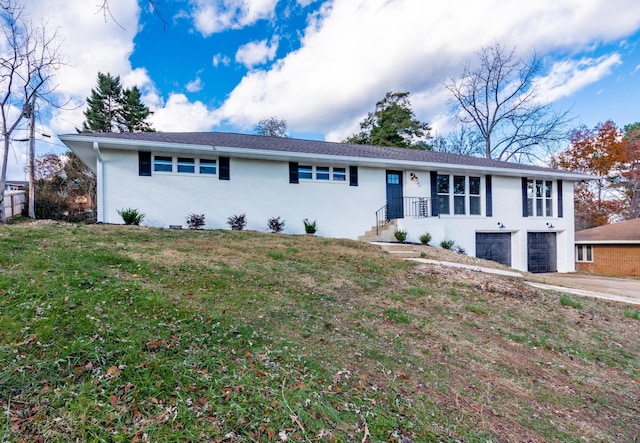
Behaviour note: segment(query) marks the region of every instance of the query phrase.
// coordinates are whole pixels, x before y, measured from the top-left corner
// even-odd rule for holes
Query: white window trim
[[[581,263],[593,263],[594,252],[593,249],[593,245],[589,244],[578,244],[574,246],[576,246],[576,250],[575,252],[576,262]],[[583,258],[579,260],[579,250],[582,249],[583,251]],[[591,252],[591,260],[587,259],[588,256],[587,251],[589,248]]]
[[[527,205],[529,205],[529,201],[532,200],[531,212],[528,211],[528,216],[538,218],[546,218],[548,219],[555,218],[557,203],[556,205],[557,197],[557,186],[554,186],[554,181],[545,179],[527,179]],[[542,200],[543,205],[542,214],[537,214],[537,202],[538,198],[536,195],[536,182],[538,181],[542,182],[542,191],[543,195]],[[551,197],[548,199],[545,195],[547,181],[551,183]],[[529,190],[529,183],[533,183],[533,198],[530,199],[528,194]],[[548,203],[550,206],[550,215],[547,215]]]
[[[219,159],[217,158],[204,157],[202,158],[194,156],[182,155],[168,155],[165,153],[152,153],[152,175],[177,175],[183,177],[195,176],[216,177],[218,176],[219,166]],[[172,171],[155,171],[155,165],[156,157],[168,157],[172,159],[171,166],[172,164]],[[178,172],[178,158],[194,159],[194,172]],[[201,160],[207,160],[215,162],[215,166],[216,170],[215,174],[203,173],[200,172],[200,164]]]
[[[478,175],[467,175],[452,173],[437,173],[438,176],[449,176],[449,193],[445,194],[436,192],[438,198],[447,195],[449,200],[449,213],[439,213],[439,216],[444,217],[469,218],[481,218],[485,216],[486,212],[485,201],[486,203],[486,181],[484,176]],[[454,194],[454,177],[465,177],[465,187],[464,194]],[[455,214],[455,196],[460,197],[464,196],[465,200],[465,214]],[[470,177],[480,178],[480,194],[470,194]],[[480,204],[480,214],[470,214],[471,204],[471,197],[475,197],[479,198]]]
[[[315,165],[305,164],[300,164],[297,168],[307,167],[311,167],[311,178],[305,178],[298,176],[299,182],[331,183],[338,184],[345,184],[349,182],[349,172],[348,167],[338,166]],[[318,168],[328,168],[329,179],[317,179]],[[344,180],[335,180],[334,169],[340,169],[344,170],[344,175],[343,173]],[[323,169],[322,173],[327,173]]]

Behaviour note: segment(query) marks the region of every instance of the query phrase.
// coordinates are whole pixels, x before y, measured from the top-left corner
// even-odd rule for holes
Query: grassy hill
[[[222,231],[180,231],[130,227],[17,224],[0,228],[0,441],[210,441],[239,442],[266,441],[406,442],[590,442],[631,441],[640,438],[639,402],[640,389],[640,310],[620,304],[543,292],[506,278],[400,261],[365,243],[314,237]]]

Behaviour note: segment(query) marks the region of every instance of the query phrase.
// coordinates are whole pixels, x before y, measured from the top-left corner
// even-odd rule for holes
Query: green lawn
[[[490,442],[548,441],[579,442],[633,441],[640,437],[637,402],[640,397],[640,317],[638,308],[597,300],[571,298],[528,288],[518,281],[401,261],[370,245],[352,241],[238,231],[181,231],[122,226],[32,224],[0,225],[0,441],[183,441]]]

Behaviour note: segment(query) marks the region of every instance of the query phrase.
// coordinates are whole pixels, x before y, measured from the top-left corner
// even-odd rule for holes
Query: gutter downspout
[[[97,215],[96,222],[100,223],[104,223],[104,204],[103,191],[104,187],[103,170],[103,159],[99,147],[99,143],[95,140],[92,145],[97,157],[96,174],[96,188],[97,210]]]

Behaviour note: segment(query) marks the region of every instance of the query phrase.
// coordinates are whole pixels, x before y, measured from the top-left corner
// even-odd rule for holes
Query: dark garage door
[[[528,233],[528,271],[534,273],[557,272],[557,257],[556,234],[547,232],[535,233]]]
[[[511,233],[476,233],[476,257],[494,261],[511,267]]]

